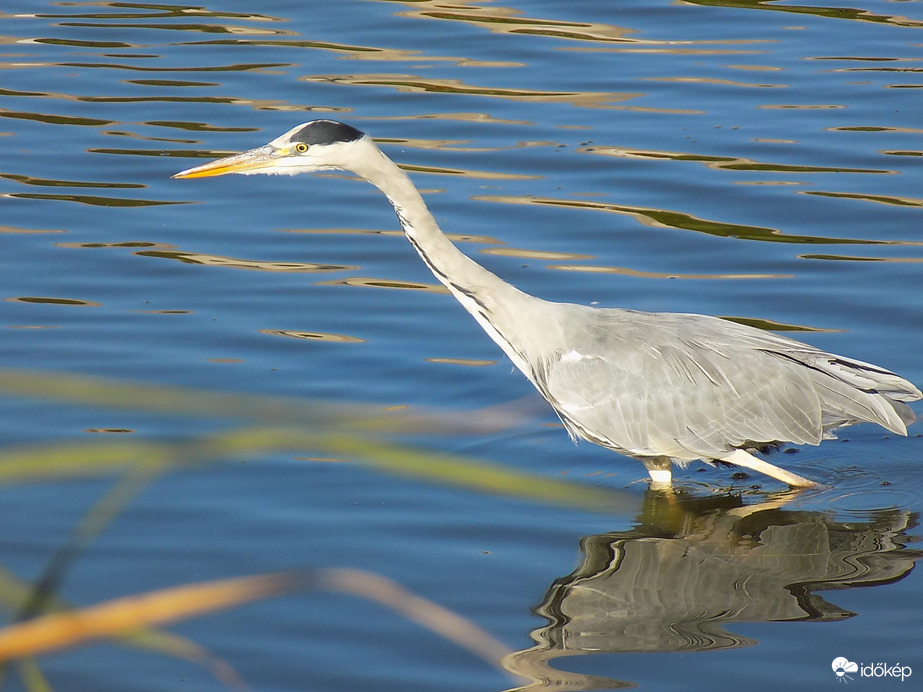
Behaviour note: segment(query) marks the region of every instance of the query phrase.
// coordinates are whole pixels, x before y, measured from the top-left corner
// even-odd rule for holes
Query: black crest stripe
[[[333,120],[317,120],[306,124],[302,128],[292,135],[291,140],[302,142],[308,145],[322,145],[340,142],[351,142],[362,137],[364,133],[353,127]]]

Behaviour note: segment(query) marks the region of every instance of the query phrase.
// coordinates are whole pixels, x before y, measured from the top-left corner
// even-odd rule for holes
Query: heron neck
[[[473,308],[465,298],[477,301],[492,312],[496,310],[496,301],[502,301],[511,294],[529,297],[483,267],[460,251],[441,230],[409,176],[382,153],[379,159],[367,171],[357,171],[383,192],[392,204],[406,236],[426,264],[441,283],[445,285],[473,315]]]
[[[407,238],[436,277],[477,321],[487,333],[507,354],[516,366],[529,377],[534,378],[529,359],[523,351],[525,342],[516,336],[523,324],[540,321],[542,301],[516,289],[462,253],[442,232],[410,178],[392,161],[379,151],[379,155],[355,170],[385,194],[394,208]]]

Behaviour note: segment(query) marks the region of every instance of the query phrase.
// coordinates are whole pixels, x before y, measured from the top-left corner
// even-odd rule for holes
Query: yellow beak
[[[273,167],[278,159],[273,155],[275,150],[268,145],[219,159],[184,170],[171,177],[180,179],[209,177],[235,173],[243,173]]]

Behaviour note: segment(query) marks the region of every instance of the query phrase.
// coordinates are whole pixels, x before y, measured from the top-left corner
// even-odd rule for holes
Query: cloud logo
[[[833,670],[839,681],[847,682],[847,680],[853,679],[846,673],[854,673],[858,672],[858,666],[855,662],[851,662],[844,657],[838,657],[833,660],[831,665]]]

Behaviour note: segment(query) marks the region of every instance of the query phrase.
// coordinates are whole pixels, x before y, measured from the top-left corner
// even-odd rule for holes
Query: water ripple
[[[896,244],[900,242],[872,239],[856,239],[788,234],[776,229],[727,223],[700,218],[689,214],[675,211],[573,199],[557,199],[526,196],[475,196],[474,200],[510,204],[548,206],[630,215],[644,225],[694,231],[710,235],[778,243],[821,244],[852,244],[875,245]]]

